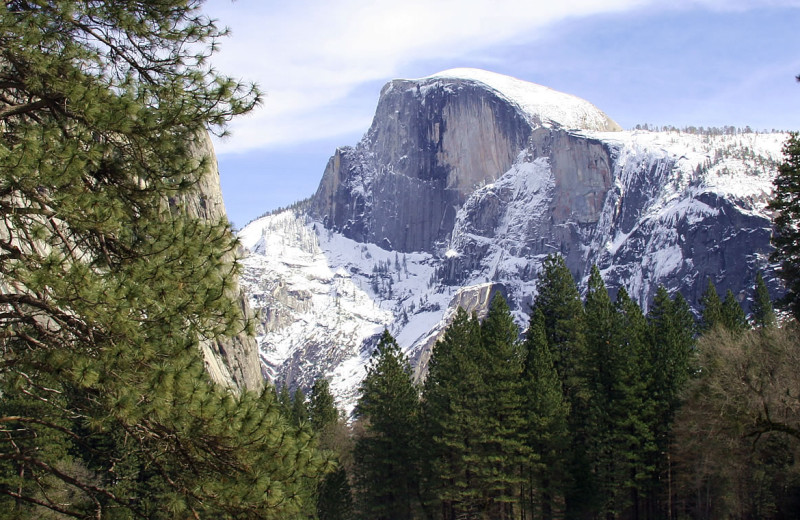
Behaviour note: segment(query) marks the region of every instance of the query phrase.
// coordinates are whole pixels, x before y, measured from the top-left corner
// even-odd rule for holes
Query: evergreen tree
[[[406,359],[393,337],[385,329],[372,356],[367,374],[360,387],[360,397],[355,410],[355,416],[364,424],[364,434],[356,440],[355,455],[355,471],[359,512],[366,519],[407,519],[413,517],[418,489],[419,470],[417,461],[418,449],[418,394],[412,380],[411,371]]]
[[[424,384],[422,406],[424,435],[426,442],[424,449],[425,468],[424,472],[425,488],[430,494],[425,497],[430,517],[438,508],[443,518],[472,517],[479,514],[483,509],[475,467],[479,461],[477,454],[478,446],[476,435],[484,426],[476,407],[485,394],[481,368],[480,326],[476,318],[471,317],[460,307],[452,322],[434,348],[429,363],[427,377]]]
[[[347,473],[343,466],[339,465],[335,470],[326,476],[321,483],[318,491],[317,504],[317,516],[318,520],[347,520],[354,517],[354,508]]]
[[[323,432],[328,429],[337,424],[339,418],[339,414],[334,402],[334,398],[330,391],[330,386],[328,380],[324,378],[318,378],[313,385],[309,398],[308,407],[308,412],[311,425],[315,432]]]
[[[520,469],[526,457],[523,424],[522,381],[523,357],[519,340],[519,330],[514,321],[504,297],[498,291],[491,301],[487,316],[482,322],[480,331],[482,354],[479,358],[485,390],[473,409],[479,414],[483,426],[477,433],[479,461],[475,468],[479,484],[484,491],[488,514],[495,519],[514,518],[515,504],[519,503],[519,491],[522,480]]]
[[[198,12],[201,2],[151,1],[80,2],[57,0],[46,2],[11,1],[0,6],[0,128],[0,237],[0,396],[0,425],[0,516],[37,519],[48,514],[79,518],[294,518],[306,513],[311,485],[323,467],[309,432],[293,429],[282,419],[272,393],[235,395],[210,383],[198,345],[205,339],[220,339],[247,328],[236,304],[229,298],[238,267],[229,261],[237,246],[226,221],[202,221],[189,213],[182,202],[198,197],[198,184],[209,171],[211,158],[199,155],[206,127],[222,135],[226,121],[258,103],[259,92],[215,73],[205,62],[224,33]]]
[[[731,290],[728,290],[722,304],[722,317],[721,324],[734,335],[740,334],[750,328],[746,316]]]
[[[709,277],[706,289],[701,297],[701,320],[699,326],[701,332],[711,331],[717,325],[722,323],[723,319],[723,311],[722,302],[713,283]]]
[[[569,407],[563,395],[561,383],[554,366],[547,340],[544,314],[536,307],[532,313],[525,341],[526,362],[524,371],[525,425],[526,442],[529,449],[529,460],[527,464],[527,488],[523,495],[523,503],[533,518],[552,519],[556,513],[564,490],[564,455],[568,447],[567,419],[569,414]]]
[[[778,168],[778,174],[773,181],[774,187],[773,197],[768,207],[777,213],[773,221],[774,232],[772,242],[776,249],[771,256],[772,262],[780,262],[781,268],[779,272],[784,281],[787,291],[784,301],[796,319],[800,319],[800,229],[798,225],[800,221],[800,138],[796,132],[791,133],[783,149],[784,159]]]
[[[754,299],[752,307],[752,318],[755,326],[761,328],[770,328],[776,325],[777,321],[768,289],[760,272],[756,276],[754,294]]]
[[[589,407],[585,419],[585,424],[581,425],[582,435],[585,439],[587,461],[592,468],[591,479],[584,479],[583,492],[585,507],[605,513],[602,502],[611,498],[607,493],[604,497],[600,492],[600,487],[604,485],[614,490],[618,484],[613,477],[611,468],[618,456],[611,442],[612,418],[609,414],[614,403],[614,386],[617,382],[616,349],[614,344],[615,310],[597,266],[593,266],[590,273],[584,307],[586,328],[586,343],[587,355],[584,370],[586,374],[589,396]]]
[[[563,385],[565,394],[570,402],[587,400],[585,374],[582,372],[586,355],[585,322],[582,301],[573,277],[561,256],[549,255],[544,262],[537,285],[537,294],[533,306],[541,311],[545,319],[545,328],[550,349],[553,355],[554,363]]]
[[[658,454],[652,424],[655,404],[650,392],[653,375],[648,354],[649,350],[647,322],[640,308],[629,296],[625,288],[620,288],[615,302],[614,349],[608,361],[613,368],[610,405],[608,411],[610,428],[609,445],[614,447],[610,450],[614,455],[608,459],[609,477],[602,482],[601,495],[606,498],[605,507],[608,515],[622,516],[626,509],[630,510],[629,517],[639,517],[642,508],[641,499],[652,471],[650,460]]]
[[[352,518],[354,512],[353,507],[352,494],[346,466],[351,456],[352,447],[347,441],[349,433],[335,406],[328,380],[324,378],[318,378],[313,385],[308,402],[309,424],[317,437],[320,449],[331,452],[331,456],[337,465],[336,469],[325,477],[319,485],[317,495],[317,515],[320,520],[343,520]]]
[[[648,365],[652,368],[649,392],[653,399],[653,420],[651,428],[654,436],[656,458],[650,461],[654,469],[653,479],[650,483],[649,496],[651,514],[656,514],[656,510],[671,517],[671,497],[666,495],[671,477],[671,467],[668,460],[660,454],[669,454],[673,421],[680,404],[680,393],[693,371],[694,333],[695,325],[690,308],[679,292],[673,301],[663,286],[658,289],[648,316],[649,342]]]
[[[298,387],[295,391],[292,397],[292,403],[290,415],[292,421],[295,426],[299,426],[308,422],[309,418],[308,405],[305,395],[302,389]]]
[[[550,255],[546,258],[537,286],[538,293],[534,301],[534,308],[539,310],[545,318],[545,327],[548,343],[570,412],[568,420],[570,453],[566,454],[567,476],[565,499],[568,516],[576,517],[589,510],[593,498],[592,491],[591,465],[589,459],[589,441],[585,425],[589,424],[590,394],[588,378],[584,310],[575,282],[562,257]]]

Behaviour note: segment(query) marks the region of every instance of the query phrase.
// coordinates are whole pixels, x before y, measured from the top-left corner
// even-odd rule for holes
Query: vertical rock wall
[[[243,332],[233,337],[220,340],[206,340],[201,343],[207,369],[213,380],[221,384],[238,390],[245,389],[253,391],[262,390],[264,383],[258,352],[258,346],[254,338]],[[195,153],[199,157],[210,157],[212,164],[207,174],[200,180],[193,195],[185,198],[179,202],[191,215],[206,219],[219,219],[226,215],[220,184],[219,173],[216,158],[210,138],[207,133],[203,133],[198,140]],[[228,294],[238,302],[246,319],[252,318],[251,312],[245,295],[236,282],[236,293]],[[229,261],[235,261],[232,254]]]

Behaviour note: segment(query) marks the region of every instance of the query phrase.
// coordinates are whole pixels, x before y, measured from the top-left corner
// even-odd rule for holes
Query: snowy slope
[[[532,237],[547,226],[554,181],[548,158],[531,159],[522,153],[513,167],[493,183],[478,188],[459,211],[450,241],[439,254],[393,252],[372,244],[358,243],[326,228],[300,211],[292,210],[258,219],[241,231],[240,238],[250,253],[244,260],[243,282],[253,307],[261,310],[262,322],[258,337],[262,360],[273,378],[308,387],[317,376],[329,377],[342,406],[351,408],[374,342],[386,326],[412,359],[420,359],[420,352],[443,327],[452,301],[461,289],[491,283],[502,285],[511,299],[519,326],[525,327],[527,304],[536,292],[536,273],[547,252],[558,252],[558,242],[528,247]],[[684,276],[693,270],[695,259],[687,255],[681,228],[697,226],[731,208],[766,222],[765,207],[784,137],[780,134],[694,135],[682,132],[637,132],[591,133],[608,145],[615,157],[613,189],[608,192],[602,214],[595,225],[583,230],[585,276],[591,263],[599,264],[610,285],[623,285],[645,305],[659,283],[678,290]],[[479,221],[489,200],[497,209],[499,217],[488,223]],[[703,201],[710,196],[729,205],[720,208]]]
[[[746,308],[755,273],[762,271],[775,297],[781,289],[769,260],[771,225],[766,205],[786,135],[743,132],[618,131],[612,120],[587,101],[509,77],[472,69],[456,69],[418,80],[396,80],[384,86],[372,126],[358,145],[338,149],[327,165],[317,192],[304,206],[258,219],[241,230],[240,237],[247,250],[242,280],[253,308],[260,310],[258,337],[262,363],[272,379],[308,389],[316,377],[328,377],[341,406],[351,409],[373,348],[382,330],[387,327],[415,365],[416,374],[422,378],[432,346],[459,305],[481,312],[495,290],[506,295],[520,329],[525,327],[541,264],[548,254],[561,254],[581,286],[594,264],[599,267],[611,292],[622,286],[646,309],[660,284],[696,306],[709,278],[722,293],[730,289]]]
[[[304,373],[293,376],[291,384],[310,385],[317,376],[330,378],[332,389],[344,407],[350,408],[376,338],[387,327],[406,348],[418,344],[440,322],[455,289],[444,290],[430,284],[437,263],[432,256],[424,253],[399,254],[385,250],[373,244],[361,244],[325,229],[322,225],[295,211],[290,210],[253,221],[240,232],[240,240],[251,253],[243,259],[244,269],[242,283],[249,295],[251,306],[261,311],[261,324],[257,337],[261,351],[261,358],[271,378],[281,380],[285,379],[287,368],[299,364]],[[324,356],[314,356],[317,349],[324,349]]]

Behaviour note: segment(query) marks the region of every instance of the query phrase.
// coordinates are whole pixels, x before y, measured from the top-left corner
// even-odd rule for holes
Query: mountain
[[[220,339],[203,339],[200,344],[207,370],[215,382],[236,390],[260,391],[264,385],[264,379],[259,361],[258,345],[254,339],[244,331],[234,336]],[[212,165],[199,181],[191,193],[178,200],[170,200],[170,204],[179,204],[192,216],[209,220],[217,220],[226,215],[220,184],[219,173],[216,157],[210,137],[205,131],[199,137],[194,146],[193,153],[197,158],[210,157]],[[249,317],[252,315],[245,292],[239,290],[226,295],[238,302],[244,315]],[[230,254],[229,262],[233,262],[235,258]]]
[[[386,326],[409,355],[419,376],[423,375],[431,347],[458,306],[481,312],[495,290],[505,293],[521,328],[525,326],[539,267],[547,254],[561,253],[577,280],[584,281],[593,263],[599,266],[612,292],[622,285],[646,308],[659,285],[681,293],[695,306],[710,277],[722,294],[730,288],[746,308],[756,272],[762,270],[774,296],[781,292],[773,267],[767,263],[771,226],[766,206],[785,135],[710,129],[703,131],[624,131],[598,108],[581,99],[509,77],[474,69],[455,69],[422,79],[390,81],[382,90],[373,123],[357,146],[337,148],[327,165],[316,194],[294,208],[260,218],[245,227],[239,235],[248,252],[241,281],[260,317],[259,336],[261,359],[271,378],[307,388],[317,376],[327,376],[342,405],[351,406],[375,339]]]

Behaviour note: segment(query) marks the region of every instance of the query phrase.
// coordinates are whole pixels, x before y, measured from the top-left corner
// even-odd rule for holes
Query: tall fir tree
[[[308,399],[308,413],[311,426],[317,432],[323,432],[337,424],[339,417],[339,413],[335,405],[334,398],[330,390],[330,385],[328,380],[321,376],[315,381]]]
[[[463,308],[459,308],[452,322],[435,346],[429,362],[428,374],[424,384],[422,405],[424,434],[427,443],[424,448],[425,468],[423,473],[429,496],[425,497],[429,515],[435,515],[437,510],[443,519],[450,520],[461,517],[470,517],[481,514],[485,503],[482,499],[478,476],[475,467],[479,462],[477,433],[485,426],[476,404],[482,402],[485,392],[482,363],[481,330],[477,318],[468,314]]]
[[[629,296],[625,288],[620,288],[615,302],[614,349],[608,360],[613,372],[609,413],[610,434],[609,438],[612,456],[609,461],[609,478],[603,481],[601,493],[605,498],[605,508],[607,516],[639,518],[642,512],[642,500],[652,468],[650,461],[657,453],[652,421],[655,404],[650,392],[653,375],[650,363],[647,322],[639,306]]]
[[[302,388],[298,387],[295,390],[292,396],[292,400],[290,414],[291,419],[295,426],[299,426],[308,422],[309,418],[308,402]]]
[[[725,298],[722,303],[722,316],[721,325],[734,335],[740,334],[750,328],[745,314],[739,303],[730,288],[726,293]]]
[[[571,403],[586,399],[586,380],[583,370],[586,353],[585,322],[582,302],[574,279],[563,258],[556,255],[550,255],[544,261],[537,285],[537,295],[534,302],[534,308],[538,308],[545,318],[545,328],[549,345],[556,369],[562,381],[565,394]]]
[[[589,511],[593,498],[591,468],[589,457],[589,439],[586,426],[589,422],[591,392],[588,381],[585,318],[582,301],[573,277],[562,257],[551,255],[545,259],[537,285],[537,294],[533,306],[544,315],[547,339],[570,411],[568,420],[571,451],[567,454],[565,492],[566,516],[578,517]]]
[[[544,315],[539,308],[533,308],[524,346],[526,355],[523,393],[525,397],[525,431],[529,458],[526,466],[527,482],[523,494],[523,506],[530,517],[550,520],[561,513],[559,504],[563,501],[565,476],[564,454],[568,451],[568,426],[569,406],[563,394],[562,386],[555,368],[547,339]]]
[[[711,330],[716,326],[722,324],[723,318],[723,309],[721,300],[714,284],[709,277],[706,289],[705,288],[700,301],[701,309],[701,320],[699,326],[700,332],[706,332]]]
[[[316,511],[318,520],[347,520],[353,517],[354,509],[351,488],[348,475],[347,467],[352,454],[352,447],[348,441],[349,432],[335,405],[328,380],[321,376],[315,382],[311,390],[308,401],[308,409],[309,423],[317,438],[320,449],[330,452],[332,459],[337,467],[318,484]]]
[[[648,315],[649,341],[648,365],[652,368],[650,394],[653,398],[653,420],[651,428],[656,448],[652,462],[654,471],[648,492],[648,515],[672,514],[672,498],[670,494],[671,466],[669,457],[672,425],[681,400],[681,391],[693,371],[695,324],[690,308],[679,292],[672,301],[665,287],[659,287]]]
[[[756,276],[753,299],[753,304],[751,309],[752,313],[752,320],[754,325],[759,328],[770,328],[776,325],[777,321],[769,291],[763,279],[761,272],[758,272]]]
[[[603,495],[600,491],[601,486],[607,485],[613,489],[618,484],[613,477],[613,465],[617,458],[610,434],[613,418],[610,414],[615,399],[614,386],[617,382],[616,349],[614,344],[615,310],[598,268],[595,264],[590,271],[584,307],[586,330],[586,347],[587,353],[584,370],[586,374],[589,397],[589,406],[582,429],[582,434],[585,438],[586,456],[591,467],[590,478],[585,479],[583,490],[585,507],[605,513],[605,501],[611,498],[607,494]]]
[[[355,416],[364,426],[364,434],[357,439],[355,449],[355,469],[357,508],[363,518],[382,520],[413,518],[417,506],[419,472],[417,460],[419,451],[418,440],[419,399],[408,362],[394,338],[386,329],[379,340],[368,367],[366,376],[360,386],[360,396],[355,411]]]
[[[777,213],[773,220],[774,232],[772,239],[775,250],[771,256],[771,261],[781,263],[780,275],[788,292],[783,300],[796,319],[800,320],[800,229],[798,225],[800,221],[800,136],[796,131],[790,134],[783,148],[784,159],[778,168],[778,173],[773,182],[774,186],[773,197],[768,207]]]
[[[485,391],[474,405],[484,426],[477,432],[478,450],[478,463],[475,468],[480,485],[487,503],[486,513],[497,520],[516,518],[520,502],[521,468],[526,458],[527,450],[524,440],[522,390],[523,357],[519,337],[519,330],[514,321],[509,308],[502,294],[497,292],[492,299],[487,315],[480,328],[482,355],[479,359]]]
[[[0,9],[0,173],[0,328],[0,419],[4,437],[0,447],[0,514],[13,518],[39,518],[48,514],[79,518],[294,518],[306,514],[311,484],[323,466],[308,432],[291,428],[282,418],[271,393],[235,395],[211,384],[198,346],[204,339],[219,339],[246,329],[239,308],[229,297],[238,267],[231,260],[237,245],[226,221],[205,221],[190,214],[181,202],[199,197],[198,185],[211,168],[211,157],[199,155],[206,128],[223,135],[228,119],[251,109],[259,100],[258,91],[214,72],[206,63],[224,32],[201,14],[199,1],[154,1],[80,2],[61,0],[46,2],[6,1]]]

